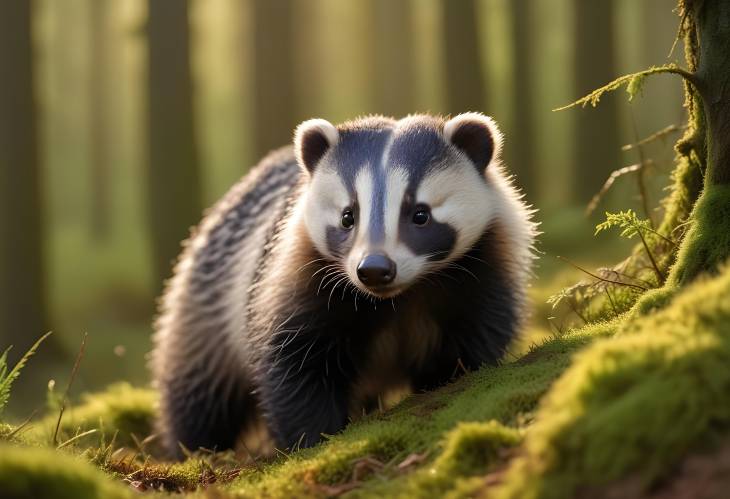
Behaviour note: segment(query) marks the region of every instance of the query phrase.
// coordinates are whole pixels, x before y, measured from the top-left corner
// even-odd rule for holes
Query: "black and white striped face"
[[[365,118],[336,127],[324,120],[311,120],[303,123],[296,131],[295,146],[299,163],[311,175],[302,216],[309,234],[318,251],[329,260],[338,262],[353,284],[363,291],[382,298],[395,296],[423,277],[440,269],[469,250],[484,232],[497,208],[484,172],[500,153],[501,137],[492,119],[476,113],[466,113],[447,121],[428,116],[410,116],[399,121],[378,117]]]

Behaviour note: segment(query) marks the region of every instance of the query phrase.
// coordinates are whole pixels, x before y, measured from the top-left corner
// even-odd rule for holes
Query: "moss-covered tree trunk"
[[[708,151],[706,185],[730,185],[730,2],[723,0],[711,0],[699,1],[695,0],[690,7],[694,18],[696,37],[699,41],[698,64],[695,74],[699,91],[702,98],[707,127],[707,147]]]
[[[730,257],[730,2],[723,0],[681,0],[679,4],[690,80],[686,85],[690,124],[687,134],[677,146],[681,157],[675,175],[678,180],[674,193],[678,201],[687,201],[702,188],[699,184],[699,175],[704,174],[703,191],[692,209],[689,230],[684,238],[668,282],[672,285],[685,285],[703,272],[713,273]],[[678,209],[670,203],[666,222],[678,225],[682,220],[672,213]]]

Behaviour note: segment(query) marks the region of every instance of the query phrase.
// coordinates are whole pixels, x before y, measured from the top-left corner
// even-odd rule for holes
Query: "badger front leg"
[[[227,359],[202,357],[183,364],[174,364],[174,369],[157,380],[160,393],[160,419],[158,423],[168,452],[176,458],[184,457],[181,445],[192,452],[202,448],[216,450],[225,450],[233,447],[240,432],[255,416],[256,404],[251,392],[250,382],[235,362]]]
[[[349,356],[334,337],[323,333],[315,334],[295,329],[293,333],[276,335],[265,353],[259,380],[259,400],[270,431],[278,447],[283,448],[310,447],[319,442],[322,434],[333,434],[344,428],[347,422],[351,379],[354,370]]]

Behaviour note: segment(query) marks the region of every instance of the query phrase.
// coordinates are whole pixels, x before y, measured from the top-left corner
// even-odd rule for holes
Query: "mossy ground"
[[[639,488],[645,490],[657,484],[686,453],[716,443],[719,437],[730,430],[730,273],[726,270],[719,278],[698,283],[686,289],[661,311],[643,317],[639,315],[623,324],[612,338],[598,341],[577,356],[573,364],[553,387],[543,401],[536,417],[537,423],[527,432],[522,455],[512,463],[500,495],[506,497],[569,497],[580,488],[604,485],[630,474],[640,477]]]
[[[120,499],[133,497],[131,491],[120,482],[111,479],[78,456],[70,456],[63,452],[47,449],[23,447],[0,444],[0,487],[2,498],[9,499],[48,498],[69,499],[89,498],[98,499]]]
[[[13,484],[15,497],[33,497],[45,490],[70,490],[74,497],[123,497],[127,490],[193,492],[218,497],[323,497],[341,495],[356,497],[462,497],[486,494],[501,497],[567,497],[630,477],[636,494],[657,486],[688,453],[707,450],[730,430],[730,269],[713,278],[702,279],[684,290],[670,286],[647,294],[625,315],[550,338],[517,359],[496,367],[486,367],[436,391],[413,395],[390,410],[363,418],[319,446],[271,459],[245,463],[229,454],[192,456],[180,465],[156,460],[154,446],[140,442],[152,432],[155,397],[154,391],[117,384],[104,393],[87,396],[81,404],[66,411],[58,440],[62,444],[88,428],[98,432],[70,442],[60,450],[49,449],[56,417],[54,413],[17,433],[0,453],[0,485]],[[0,435],[9,435],[5,426]]]

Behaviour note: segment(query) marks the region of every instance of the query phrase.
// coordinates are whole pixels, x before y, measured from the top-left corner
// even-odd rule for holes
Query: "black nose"
[[[396,275],[396,264],[391,259],[384,255],[380,254],[371,254],[364,257],[359,264],[357,268],[357,273],[358,277],[362,283],[368,286],[380,286],[388,284],[392,282]]]

